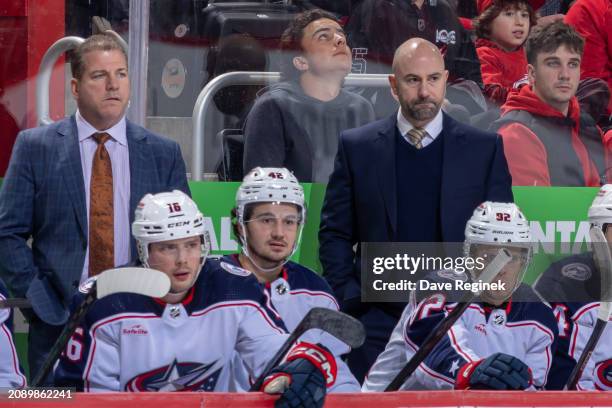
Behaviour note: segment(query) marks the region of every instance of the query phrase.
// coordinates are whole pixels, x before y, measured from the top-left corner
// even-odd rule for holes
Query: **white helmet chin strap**
[[[242,248],[242,252],[250,261],[256,267],[262,272],[267,273],[273,272],[278,268],[284,266],[295,253],[300,242],[303,229],[303,225],[301,223],[299,226],[299,231],[296,240],[294,241],[293,248],[290,254],[282,261],[278,265],[271,268],[265,268],[261,266],[251,257],[248,244],[247,237],[246,239],[247,231],[243,221],[240,222],[242,233],[240,239]]]

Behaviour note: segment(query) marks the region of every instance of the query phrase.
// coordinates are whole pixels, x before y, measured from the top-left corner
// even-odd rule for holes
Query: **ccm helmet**
[[[140,260],[145,267],[149,267],[148,261],[149,257],[148,244],[198,236],[202,236],[201,253],[201,266],[210,250],[210,240],[208,234],[204,229],[203,222],[203,216],[192,199],[180,190],[145,195],[138,204],[135,214],[135,219],[132,225],[132,233],[136,241]]]

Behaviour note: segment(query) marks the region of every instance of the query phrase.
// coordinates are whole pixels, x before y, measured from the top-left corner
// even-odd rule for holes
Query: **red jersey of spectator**
[[[6,171],[9,163],[11,154],[17,135],[20,130],[14,117],[2,103],[0,103],[0,128],[2,136],[0,139],[0,177],[4,177]]]
[[[582,62],[581,63],[581,79],[593,77],[594,78],[600,78],[606,81],[612,92],[612,0],[578,0],[572,5],[565,18],[565,22],[573,27],[585,40],[585,44]],[[608,105],[608,113],[612,113],[612,97]]]
[[[554,185],[577,186],[600,186],[600,180],[597,169],[589,156],[587,149],[579,137],[580,121],[580,108],[575,96],[570,101],[567,117],[541,100],[532,90],[530,86],[523,86],[520,91],[509,95],[507,101],[502,107],[502,117],[496,122],[500,124],[498,132],[503,138],[504,150],[512,177],[513,185],[526,186],[550,186]]]
[[[505,51],[494,42],[483,38],[476,39],[476,49],[481,65],[481,72],[483,83],[485,87],[484,92],[489,99],[501,105],[506,101],[508,95],[513,89],[513,85],[520,80],[526,80],[527,68],[527,61],[524,48],[520,47],[513,51]]]

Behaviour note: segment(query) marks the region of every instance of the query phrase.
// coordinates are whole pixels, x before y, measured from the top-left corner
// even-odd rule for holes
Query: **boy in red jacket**
[[[474,21],[474,27],[477,38],[476,43],[476,49],[480,62],[485,96],[493,103],[498,106],[503,104],[506,100],[508,93],[522,84],[526,83],[527,63],[523,46],[529,34],[531,27],[536,24],[535,10],[543,4],[543,0],[477,0],[477,6],[479,14]]]

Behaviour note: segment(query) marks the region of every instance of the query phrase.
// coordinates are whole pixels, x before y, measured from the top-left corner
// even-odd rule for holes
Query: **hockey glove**
[[[504,390],[524,390],[530,386],[532,382],[532,376],[529,367],[519,359],[503,353],[495,353],[487,358],[464,365],[458,372],[455,387],[455,389],[481,389]]]
[[[295,407],[318,408],[322,407],[326,396],[326,388],[335,382],[337,370],[335,358],[324,346],[301,342],[296,345],[289,353],[284,363],[274,369],[264,381],[262,391],[271,394],[283,394],[276,402],[274,407]]]

